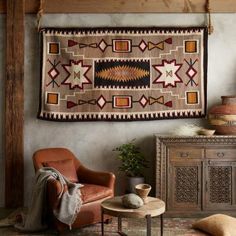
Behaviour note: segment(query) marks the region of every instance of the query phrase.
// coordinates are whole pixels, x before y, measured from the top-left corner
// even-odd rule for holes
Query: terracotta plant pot
[[[135,186],[135,188],[137,195],[143,199],[144,204],[147,203],[147,197],[151,189],[151,186],[148,184],[139,184]]]
[[[218,105],[210,109],[209,114],[209,121],[216,131],[217,134],[230,135],[236,135],[236,96],[223,96],[221,97],[222,101],[222,105]]]

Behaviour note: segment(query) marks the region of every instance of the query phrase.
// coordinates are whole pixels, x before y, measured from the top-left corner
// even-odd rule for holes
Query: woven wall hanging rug
[[[38,118],[47,120],[68,121],[93,120],[144,120],[176,118],[202,117],[206,115],[206,89],[207,67],[207,29],[203,27],[192,27],[190,28],[98,28],[64,29],[46,28],[41,30],[42,44],[41,94]]]

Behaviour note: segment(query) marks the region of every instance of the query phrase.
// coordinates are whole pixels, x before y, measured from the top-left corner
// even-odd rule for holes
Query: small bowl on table
[[[149,193],[151,190],[151,185],[147,184],[139,184],[135,186],[135,190],[138,196],[141,197],[145,205],[147,202],[147,197]]]
[[[215,131],[216,130],[206,129],[200,129],[198,133],[200,135],[210,136],[214,135]]]

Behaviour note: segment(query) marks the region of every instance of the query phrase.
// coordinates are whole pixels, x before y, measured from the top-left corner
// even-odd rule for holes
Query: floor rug
[[[208,235],[196,230],[191,228],[192,223],[198,219],[186,218],[169,218],[164,220],[164,236],[206,236]],[[122,227],[124,232],[128,234],[128,236],[146,236],[146,225],[144,219],[123,219]],[[101,236],[101,225],[99,224],[85,227],[81,229],[72,230],[72,231],[67,230],[61,235],[70,236]],[[17,232],[14,228],[10,227],[6,227],[4,228],[0,228],[0,235],[7,236],[11,235],[18,236],[18,235],[25,236],[35,235],[42,236],[48,236],[58,234],[53,230],[48,230],[44,232],[33,234],[21,233]],[[117,221],[115,217],[111,224],[105,224],[105,236],[112,236],[119,235],[116,233],[117,229]],[[160,236],[160,225],[159,218],[152,218],[152,236]]]

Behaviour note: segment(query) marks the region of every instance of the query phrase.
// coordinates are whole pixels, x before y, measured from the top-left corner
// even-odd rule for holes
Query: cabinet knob
[[[221,158],[225,156],[224,152],[217,152],[217,157]]]
[[[181,152],[180,154],[180,158],[181,157],[185,158],[189,156],[189,153],[187,152]]]

